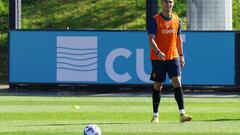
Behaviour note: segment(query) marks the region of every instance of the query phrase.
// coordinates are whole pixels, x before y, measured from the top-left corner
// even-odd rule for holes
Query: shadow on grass
[[[236,118],[238,119],[219,119],[205,120],[199,120],[197,121],[206,122],[212,122],[225,121],[240,121],[240,118]]]
[[[18,126],[23,126],[21,127],[30,126],[37,126],[35,127],[42,126],[71,126],[78,125],[78,126],[91,124],[102,125],[118,125],[131,124],[135,124],[137,123],[128,122],[130,123],[125,122],[123,123],[78,123],[64,124],[65,123],[59,124],[58,123],[52,124],[40,124],[32,125],[34,124],[29,125],[31,124],[27,125],[29,124],[23,125],[15,125]],[[138,123],[140,123],[139,121]]]

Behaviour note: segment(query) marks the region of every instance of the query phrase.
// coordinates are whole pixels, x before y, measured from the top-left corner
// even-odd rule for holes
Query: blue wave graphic
[[[65,57],[75,59],[86,59],[96,57],[97,59],[97,54],[93,54],[79,55],[75,55],[61,54],[57,54],[57,57]]]
[[[82,55],[93,54],[97,54],[95,53],[91,53],[93,52],[87,53],[70,53],[57,51],[58,54],[62,54],[73,55]]]
[[[57,67],[57,69],[61,69],[75,71],[96,71],[97,69],[98,68],[86,69],[75,69],[62,67]]]
[[[97,66],[97,62],[95,62],[85,65],[76,65],[71,63],[63,62],[57,62],[57,64],[62,64],[69,65],[75,67],[84,67],[93,66],[95,63]]]
[[[69,64],[81,66],[88,65],[90,65],[97,62],[97,58],[91,58],[93,59],[81,60],[79,61],[67,59],[57,59],[57,63],[62,62],[62,63],[66,63],[67,64],[68,63]]]
[[[95,82],[97,81],[98,59],[98,47],[97,38],[96,36],[92,37],[80,36],[58,36],[57,38],[56,55],[56,69],[57,75],[56,77],[57,81],[91,81]]]
[[[87,50],[92,51],[90,50],[95,50],[98,51],[94,48],[88,48],[80,49],[76,48],[64,47],[59,47],[58,45],[57,49],[61,49],[72,50]]]
[[[97,50],[95,49],[90,50],[84,49],[75,49],[77,50],[71,49],[67,49],[57,48],[57,52],[61,52],[75,54],[80,54],[93,53],[97,53]]]
[[[71,69],[80,70],[88,70],[97,68],[97,63],[94,63],[90,65],[86,65],[80,66],[72,64],[66,63],[57,63],[57,69],[59,67]]]
[[[78,72],[85,72],[89,71],[89,72],[98,70],[97,69],[97,52],[98,54],[97,48],[84,48],[78,49],[80,48],[65,47],[57,46],[56,51],[57,57],[56,55],[57,60],[56,62],[57,66],[57,70],[68,70]]]
[[[57,59],[65,59],[79,61],[84,60],[97,59],[97,57],[96,56],[87,58],[81,58],[83,59],[79,58],[78,60],[78,58],[64,57],[58,57],[57,55]]]

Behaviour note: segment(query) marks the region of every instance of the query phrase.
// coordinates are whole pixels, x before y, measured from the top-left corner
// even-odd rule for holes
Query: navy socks
[[[153,108],[153,112],[156,113],[158,112],[158,109],[161,98],[161,93],[158,89],[158,91],[153,88],[152,92],[152,96]]]
[[[174,88],[174,96],[176,101],[178,105],[179,110],[184,109],[184,105],[183,94],[182,87],[176,87],[178,88]]]

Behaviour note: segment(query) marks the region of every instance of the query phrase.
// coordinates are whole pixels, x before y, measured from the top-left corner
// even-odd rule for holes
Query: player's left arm
[[[178,32],[177,35],[178,33],[177,40],[177,48],[180,59],[180,66],[183,67],[184,67],[185,63],[183,49],[183,45],[181,35],[181,31],[182,27],[181,29],[182,25],[180,19],[179,22]]]

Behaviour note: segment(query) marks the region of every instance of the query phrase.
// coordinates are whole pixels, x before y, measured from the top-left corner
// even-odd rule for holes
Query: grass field
[[[178,120],[179,116],[177,111],[177,107],[174,98],[163,97],[160,109],[160,123],[156,124],[150,123],[152,116],[151,97],[53,97],[31,96],[0,96],[0,134],[3,135],[81,135],[85,126],[89,123],[97,124],[101,129],[103,135],[158,135],[162,134],[167,135],[236,135],[240,135],[240,100],[236,98],[185,98],[187,112],[193,116],[193,121],[189,123],[180,124]],[[74,105],[80,106],[80,109],[75,109]]]

